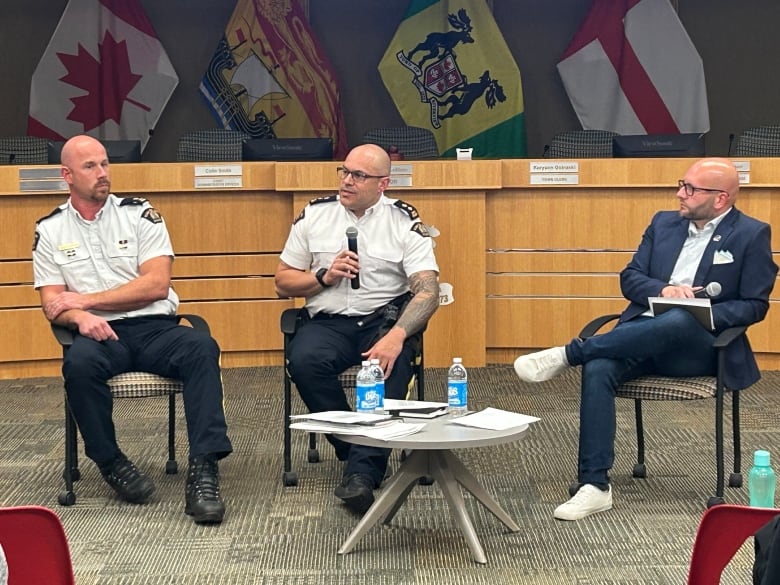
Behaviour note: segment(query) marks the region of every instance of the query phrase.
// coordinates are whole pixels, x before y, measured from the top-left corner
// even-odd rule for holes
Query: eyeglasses
[[[381,179],[386,177],[388,175],[370,175],[364,172],[357,170],[351,170],[343,166],[336,168],[340,180],[345,180],[351,175],[355,183],[360,184],[364,183],[368,179]]]
[[[678,189],[684,189],[686,194],[686,198],[690,198],[694,195],[696,191],[705,192],[720,193],[725,191],[721,189],[714,189],[697,187],[682,180],[678,180]]]

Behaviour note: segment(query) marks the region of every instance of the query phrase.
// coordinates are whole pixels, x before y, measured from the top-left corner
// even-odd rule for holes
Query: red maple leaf
[[[85,131],[92,130],[111,118],[119,125],[123,103],[127,101],[150,112],[148,106],[129,99],[128,95],[143,76],[132,73],[130,65],[126,41],[117,42],[107,30],[102,41],[99,45],[99,62],[79,43],[77,54],[57,53],[58,57],[69,72],[59,80],[87,91],[86,95],[73,98],[74,107],[66,119],[82,123]]]

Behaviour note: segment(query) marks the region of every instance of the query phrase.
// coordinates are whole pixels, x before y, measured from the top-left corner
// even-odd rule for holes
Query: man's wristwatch
[[[332,285],[328,285],[324,280],[324,277],[327,272],[327,268],[320,268],[315,274],[316,279],[323,288],[327,288],[331,286]]]

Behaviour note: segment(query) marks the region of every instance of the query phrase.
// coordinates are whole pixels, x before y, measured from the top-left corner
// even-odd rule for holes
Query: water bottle
[[[375,391],[375,385],[376,385],[374,372],[372,371],[370,361],[364,360],[361,365],[362,366],[356,377],[356,410],[359,412],[374,412],[377,406],[377,395]]]
[[[776,483],[775,474],[770,464],[770,455],[768,451],[762,450],[757,450],[754,454],[754,465],[750,471],[748,487],[749,487],[750,506],[754,507],[771,508],[775,508],[775,487]]]
[[[385,385],[385,381],[384,372],[380,365],[380,360],[376,357],[371,360],[371,368],[375,378],[375,390],[377,398],[377,405],[376,410],[383,411],[384,407]]]
[[[467,413],[467,399],[468,395],[467,384],[467,373],[465,368],[462,364],[462,358],[455,357],[448,371],[447,394],[449,407],[448,412],[454,415],[461,415]]]

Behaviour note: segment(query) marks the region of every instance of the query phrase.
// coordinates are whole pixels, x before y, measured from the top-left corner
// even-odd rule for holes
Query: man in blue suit
[[[716,351],[711,347],[717,333],[731,326],[748,326],[765,318],[778,269],[772,258],[770,225],[741,213],[734,206],[739,190],[738,172],[728,159],[710,158],[696,161],[678,183],[679,210],[658,212],[645,232],[638,249],[620,276],[622,294],[630,301],[614,330],[584,340],[577,338],[565,345],[518,357],[514,368],[521,379],[531,382],[546,381],[570,366],[582,365],[578,475],[579,491],[554,511],[554,518],[573,521],[612,508],[612,493],[608,474],[614,462],[615,414],[615,390],[620,384],[643,375],[691,376],[716,375]],[[722,292],[712,295],[713,331],[701,325],[691,313],[677,307],[653,318],[647,297],[693,298],[710,283],[720,283]],[[744,389],[760,379],[759,371],[747,338],[743,336],[728,346],[726,386],[732,390]]]

